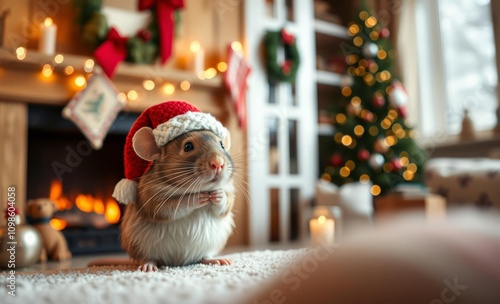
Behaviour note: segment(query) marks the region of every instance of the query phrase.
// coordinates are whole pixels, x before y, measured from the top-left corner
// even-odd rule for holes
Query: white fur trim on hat
[[[166,122],[158,125],[153,131],[154,138],[157,145],[159,147],[163,146],[175,138],[187,132],[198,130],[208,130],[213,132],[223,140],[226,136],[227,129],[214,117],[211,114],[199,112],[193,112],[189,111],[184,114],[179,115],[172,118]]]
[[[115,187],[113,192],[112,197],[116,199],[119,203],[124,204],[134,203],[136,201],[137,197],[137,184],[135,181],[129,180],[124,178],[119,181]]]

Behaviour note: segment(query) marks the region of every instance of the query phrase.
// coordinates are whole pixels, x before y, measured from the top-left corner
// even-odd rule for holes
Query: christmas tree
[[[356,181],[373,183],[371,194],[378,195],[386,193],[397,185],[403,183],[422,182],[423,167],[426,157],[425,152],[419,148],[414,139],[414,132],[406,123],[408,96],[400,81],[394,75],[393,65],[395,54],[389,39],[390,31],[379,23],[376,16],[363,9],[348,26],[348,33],[352,40],[343,44],[342,48],[348,65],[347,73],[351,76],[350,84],[342,87],[343,100],[335,102],[332,106],[332,119],[335,129],[329,164],[325,169],[322,178],[338,185]]]

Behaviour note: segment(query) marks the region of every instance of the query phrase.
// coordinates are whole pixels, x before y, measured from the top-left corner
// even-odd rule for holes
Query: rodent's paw
[[[201,207],[206,205],[207,204],[211,202],[211,198],[210,194],[211,193],[203,192],[199,194],[199,199],[198,206],[196,207]]]
[[[225,192],[224,191],[219,189],[220,190],[215,190],[210,193],[210,201],[216,204],[218,204],[222,202],[226,196]]]
[[[158,267],[154,264],[156,263],[148,262],[143,264],[138,267],[138,270],[144,272],[156,272],[158,271]]]

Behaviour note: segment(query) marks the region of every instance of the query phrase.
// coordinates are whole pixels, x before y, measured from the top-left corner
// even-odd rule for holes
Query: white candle
[[[311,219],[309,223],[311,234],[311,242],[312,246],[318,246],[322,244],[330,244],[334,242],[334,219],[328,219],[323,215],[315,219]]]
[[[56,40],[57,26],[53,22],[52,18],[47,17],[44,22],[40,26],[40,34],[39,47],[39,51],[47,55],[53,55],[55,52]]]
[[[197,74],[204,71],[205,66],[204,65],[204,51],[199,42],[197,41],[193,41],[190,46],[191,53],[191,57],[189,58],[190,62],[190,69],[196,74]]]

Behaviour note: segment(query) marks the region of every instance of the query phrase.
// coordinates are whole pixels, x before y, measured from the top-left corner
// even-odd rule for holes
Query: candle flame
[[[53,20],[49,17],[48,17],[44,20],[44,24],[47,28],[48,27],[52,26],[53,22]]]
[[[326,217],[322,215],[318,217],[318,220],[319,224],[324,224],[326,221]]]

